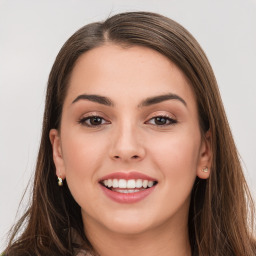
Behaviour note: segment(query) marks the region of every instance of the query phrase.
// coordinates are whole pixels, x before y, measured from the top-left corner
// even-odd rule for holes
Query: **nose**
[[[133,161],[141,161],[145,156],[145,148],[143,144],[142,138],[139,133],[138,129],[135,128],[131,125],[126,123],[126,125],[124,125],[117,130],[114,134],[111,139],[112,139],[112,144],[110,152],[110,156],[113,160],[126,161],[126,162]]]

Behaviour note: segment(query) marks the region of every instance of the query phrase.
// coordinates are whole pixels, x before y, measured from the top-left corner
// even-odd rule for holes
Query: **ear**
[[[51,129],[49,135],[52,146],[53,154],[53,159],[56,169],[56,176],[61,178],[64,179],[65,179],[66,176],[65,171],[65,167],[63,158],[62,154],[61,141],[59,133],[57,129]]]
[[[202,139],[198,164],[197,172],[197,176],[202,179],[208,179],[210,175],[211,170],[212,158],[212,136],[210,131],[207,131],[204,135]]]

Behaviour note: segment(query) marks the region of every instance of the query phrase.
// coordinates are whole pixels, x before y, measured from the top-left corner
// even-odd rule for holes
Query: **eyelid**
[[[159,127],[162,127],[174,125],[178,122],[177,118],[173,115],[169,113],[157,112],[151,115],[145,120],[148,120],[144,123]],[[160,117],[168,119],[170,122],[169,124],[165,124],[159,125],[150,123],[150,121],[158,117]]]
[[[110,124],[109,118],[105,117],[106,115],[102,114],[104,113],[98,112],[92,111],[94,112],[89,112],[83,115],[78,119],[77,123],[85,126],[91,128],[98,128],[106,124]],[[104,122],[103,124],[96,125],[92,125],[86,124],[86,121],[91,118],[93,118],[94,117],[98,117],[105,121]]]
[[[162,111],[158,111],[153,113],[149,115],[148,114],[147,120],[151,119],[152,118],[160,116],[163,117],[169,118],[175,120],[177,120],[176,116],[168,112],[168,114],[165,110],[164,112]]]
[[[82,115],[81,116],[79,119],[91,117],[96,116],[100,117],[107,120],[108,119],[109,119],[103,112],[99,111],[90,111],[88,112],[87,112]]]

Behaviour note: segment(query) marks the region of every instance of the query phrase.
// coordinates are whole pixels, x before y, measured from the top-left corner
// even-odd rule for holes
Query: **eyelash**
[[[145,123],[149,123],[153,125],[154,125],[161,127],[173,125],[177,123],[177,120],[174,119],[168,116],[164,115],[157,115],[155,116],[150,119]],[[164,122],[168,122],[169,123],[159,124],[158,125],[156,124],[157,123],[153,124],[149,122],[152,120],[156,120],[155,121],[158,119],[160,119],[166,121]]]
[[[90,115],[92,116],[88,116],[83,118],[78,121],[79,124],[84,125],[91,128],[98,127],[99,127],[105,124],[106,123],[110,123],[110,122],[105,120],[103,117],[96,115]],[[98,121],[100,118],[101,122],[103,120],[106,122],[102,124],[102,123],[94,125],[96,124],[93,125],[91,122],[93,119],[96,119],[97,117]],[[90,123],[91,124],[86,123],[88,120]]]
[[[111,123],[102,117],[97,115],[91,115],[93,116],[88,116],[80,119],[78,122],[80,124],[86,126],[90,128],[95,128],[100,127],[103,125]],[[165,115],[158,115],[151,118],[147,121],[144,123],[154,125],[161,127],[173,125],[175,125],[177,122],[178,121]],[[149,122],[153,120],[157,121],[158,118],[158,121],[162,121],[166,122],[162,124],[157,124],[155,123],[153,124]],[[92,124],[92,120],[94,119],[98,121],[102,122],[99,124]],[[88,120],[90,123],[89,125],[87,122]],[[104,123],[102,123],[103,119],[104,121]]]

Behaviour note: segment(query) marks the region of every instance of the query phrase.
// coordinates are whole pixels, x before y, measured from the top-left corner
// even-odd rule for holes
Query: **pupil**
[[[166,123],[166,118],[162,117],[156,117],[156,124],[161,125],[167,124]]]
[[[101,123],[101,118],[99,117],[95,117],[91,118],[91,124],[96,125],[102,124]]]

